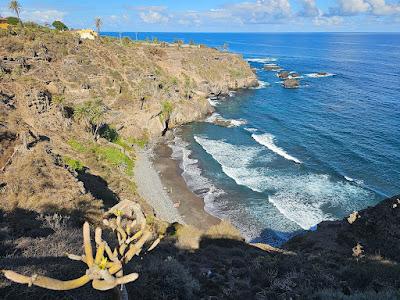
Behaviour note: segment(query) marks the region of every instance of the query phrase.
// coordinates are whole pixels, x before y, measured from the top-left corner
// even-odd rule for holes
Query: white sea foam
[[[205,121],[209,123],[215,123],[213,124],[229,127],[238,127],[247,124],[247,121],[243,119],[228,119],[224,118],[218,113],[213,113],[212,115],[207,118],[206,119]]]
[[[337,74],[329,73],[323,74],[313,73],[309,73],[311,74],[306,74],[304,75],[310,78],[318,78],[331,77],[336,75]]]
[[[251,87],[250,89],[262,89],[267,87],[271,85],[269,83],[264,81],[258,80],[258,83],[259,85],[255,87]]]
[[[180,161],[180,167],[183,171],[182,175],[188,187],[194,192],[203,198],[205,203],[205,207],[207,211],[212,212],[213,208],[212,204],[216,198],[226,193],[222,190],[217,188],[210,180],[203,176],[202,177],[202,172],[198,165],[198,160],[190,158],[190,156],[192,153],[190,149],[188,149],[189,144],[181,139],[180,137],[176,136],[173,141],[173,142],[168,145],[172,149],[172,153],[171,157],[176,160]]]
[[[345,179],[350,182],[354,182],[354,179],[350,177],[346,176],[344,176]]]
[[[269,57],[265,57],[267,58],[247,58],[246,60],[249,62],[263,63],[274,62],[278,60],[275,58]]]
[[[355,179],[348,176],[344,176],[344,177],[347,181],[356,183],[356,184],[361,186],[365,184],[364,183],[362,180]]]
[[[239,185],[246,186],[255,191],[260,192],[262,188],[259,184],[262,180],[259,170],[249,167],[252,162],[262,150],[258,147],[240,146],[233,145],[223,140],[213,140],[198,136],[195,136],[195,141],[202,146],[202,148],[216,160],[221,166],[224,173],[235,181]]]
[[[251,132],[253,133],[259,131],[255,128],[251,128],[248,127],[244,128],[246,131]]]
[[[302,162],[301,161],[294,157],[290,155],[283,149],[275,145],[274,141],[275,137],[270,134],[266,133],[260,135],[252,134],[252,138],[260,144],[265,146],[270,150],[283,157],[288,160],[294,161],[294,162],[299,164]]]
[[[312,174],[308,175],[288,176],[280,176],[275,179],[274,185],[277,191],[273,195],[269,196],[269,201],[286,217],[296,223],[304,229],[310,229],[322,221],[335,219],[336,218],[327,211],[341,206],[341,210],[346,210],[350,211],[357,208],[357,203],[350,203],[351,199],[359,199],[360,202],[365,201],[370,197],[370,193],[366,190],[352,184],[344,182],[332,181],[328,175]]]
[[[220,102],[216,100],[211,100],[211,98],[209,98],[207,99],[211,106],[216,107],[219,103],[220,105]]]
[[[249,188],[256,192],[269,192],[268,200],[286,219],[282,220],[272,214],[270,218],[276,218],[274,222],[279,222],[283,224],[271,224],[270,228],[278,231],[293,226],[287,223],[297,224],[298,228],[309,229],[324,220],[334,220],[334,215],[329,211],[342,210],[357,210],[361,204],[370,198],[370,192],[358,186],[348,182],[334,181],[327,175],[321,174],[295,174],[289,175],[285,173],[265,167],[265,161],[260,168],[260,160],[265,157],[263,149],[259,147],[236,145],[231,144],[223,140],[213,140],[199,136],[195,136],[196,142],[221,165],[223,172],[238,184]],[[359,203],[349,200],[358,199]],[[270,157],[269,162],[274,158]]]

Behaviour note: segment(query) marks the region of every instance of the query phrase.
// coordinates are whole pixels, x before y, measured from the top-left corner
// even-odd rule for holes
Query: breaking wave
[[[205,209],[209,212],[213,212],[213,206],[212,204],[216,198],[226,193],[223,190],[219,189],[208,179],[201,175],[202,171],[198,165],[198,160],[190,158],[190,156],[192,153],[190,149],[188,149],[189,143],[183,141],[180,137],[176,136],[173,141],[174,142],[169,143],[169,146],[172,150],[172,158],[179,161],[181,163],[179,165],[183,172],[182,175],[188,187],[195,193],[204,199]]]
[[[259,85],[255,87],[251,87],[250,89],[262,89],[267,87],[271,85],[269,83],[264,81],[258,80],[258,83]]]
[[[195,136],[196,141],[220,165],[224,173],[238,184],[245,186],[256,192],[267,193],[266,198],[284,217],[303,229],[307,230],[324,220],[335,220],[334,212],[340,210],[350,211],[359,208],[361,203],[367,201],[371,195],[369,191],[349,182],[333,180],[330,176],[323,174],[296,174],[288,175],[280,171],[268,168],[265,163],[266,155],[269,162],[274,158],[264,154],[264,148],[231,144],[224,140],[212,140],[205,137]],[[261,168],[259,163],[262,158],[264,161]],[[350,200],[358,198],[357,202]]]
[[[318,78],[331,77],[336,75],[337,74],[329,73],[308,73],[310,74],[305,74],[306,77],[313,78]]]
[[[247,121],[243,119],[226,119],[219,114],[217,113],[213,113],[212,115],[208,117],[205,121],[209,123],[211,123],[222,126],[227,127],[238,127],[247,124]]]
[[[246,61],[251,62],[261,63],[276,62],[277,60],[276,58],[268,57],[264,58],[247,58]]]
[[[301,162],[300,160],[290,155],[283,149],[275,145],[274,141],[275,137],[270,134],[266,133],[260,135],[252,134],[252,138],[260,144],[265,146],[266,147],[270,150],[283,157],[288,160],[294,161],[295,163],[300,164]]]

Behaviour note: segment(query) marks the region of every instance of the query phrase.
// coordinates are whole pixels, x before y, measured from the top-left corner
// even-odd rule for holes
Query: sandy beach
[[[192,192],[187,186],[181,175],[182,171],[179,167],[178,162],[171,158],[171,154],[172,150],[162,142],[159,143],[145,150],[138,152],[135,170],[135,177],[139,193],[154,209],[158,216],[170,222],[178,222],[192,225],[205,230],[211,226],[220,222],[220,220],[204,211],[204,204],[203,200]]]
[[[135,166],[135,180],[137,184],[138,193],[143,198],[152,206],[157,216],[158,217],[172,223],[175,222],[184,223],[183,219],[180,215],[176,207],[174,207],[174,203],[161,182],[158,172],[154,168],[151,159],[152,154],[151,150],[145,149],[137,151],[137,158]]]

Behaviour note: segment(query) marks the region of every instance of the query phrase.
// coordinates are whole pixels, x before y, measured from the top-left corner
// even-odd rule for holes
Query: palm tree
[[[22,21],[20,18],[21,5],[20,5],[18,1],[14,0],[13,0],[11,1],[10,1],[9,5],[9,9],[13,11],[14,11],[18,18],[22,26],[23,26]]]
[[[95,26],[97,30],[97,33],[100,34],[100,30],[103,23],[102,22],[101,18],[97,17],[95,19]]]

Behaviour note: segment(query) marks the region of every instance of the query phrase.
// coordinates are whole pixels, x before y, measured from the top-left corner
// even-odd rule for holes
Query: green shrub
[[[82,172],[84,169],[85,168],[83,164],[78,160],[71,158],[67,156],[65,156],[64,158],[63,156],[63,161],[66,166],[71,170],[78,172]]]
[[[7,23],[11,25],[15,25],[14,26],[19,24],[20,22],[19,18],[15,17],[8,17],[7,19]]]
[[[62,22],[58,20],[57,20],[53,22],[52,25],[56,30],[63,31],[67,31],[68,29],[68,27]]]
[[[105,124],[99,131],[99,135],[103,138],[104,138],[110,142],[116,142],[118,139],[119,138],[118,133],[115,128],[112,127],[107,124]]]
[[[173,109],[173,103],[167,100],[165,101],[163,101],[161,105],[162,105],[161,114],[160,116],[162,121],[165,120],[169,119],[170,115],[171,116]]]
[[[122,39],[122,43],[124,46],[128,46],[129,45],[133,42],[132,41],[129,37],[123,37]]]

